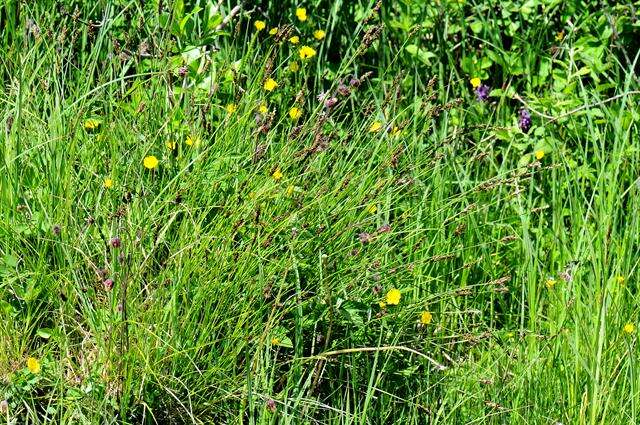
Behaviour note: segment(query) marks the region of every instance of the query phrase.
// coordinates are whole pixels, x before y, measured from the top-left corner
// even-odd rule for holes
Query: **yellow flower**
[[[382,124],[380,121],[377,121],[373,122],[369,129],[369,132],[377,132],[382,128]]]
[[[271,340],[271,344],[274,345],[279,345],[280,343],[280,339],[276,337],[273,337]]]
[[[261,31],[266,27],[266,23],[264,21],[258,20],[254,22],[254,25],[257,31]]]
[[[292,72],[296,72],[299,71],[300,68],[298,62],[294,61],[292,62],[291,62],[289,66],[289,70]]]
[[[387,308],[386,307],[386,303],[384,301],[380,301],[378,304],[381,309]]]
[[[619,274],[616,278],[616,282],[621,285],[623,285],[625,281],[625,280],[624,276],[620,275]]]
[[[556,280],[553,278],[548,278],[545,283],[546,287],[549,289],[553,289],[556,284]]]
[[[233,103],[229,103],[225,108],[227,112],[227,113],[231,114],[235,112],[237,110],[237,106]]]
[[[401,293],[398,289],[394,288],[390,290],[389,290],[386,296],[386,300],[387,304],[392,305],[398,305],[401,297]]]
[[[276,35],[278,32],[278,28],[276,27],[271,29],[270,28],[269,33],[271,35]]]
[[[268,78],[264,83],[264,89],[268,91],[273,91],[277,86],[278,88],[278,83],[273,79],[272,78]]]
[[[304,8],[297,8],[295,13],[296,13],[297,18],[301,21],[305,21],[307,20],[307,16],[306,9]]]
[[[326,34],[326,32],[320,29],[319,29],[315,31],[314,31],[313,35],[317,40],[321,40],[325,38]]]
[[[295,190],[295,186],[291,185],[286,189],[286,196],[291,197],[293,194]]]
[[[296,44],[298,44],[300,40],[299,41],[299,36],[295,35],[297,36],[293,36],[290,38],[289,39],[290,42],[295,45]]]
[[[272,176],[274,180],[278,181],[282,179],[283,175],[283,174],[281,171],[280,167],[277,167],[275,171],[273,172]]]
[[[30,372],[34,374],[38,374],[41,370],[41,366],[39,360],[33,357],[29,357],[27,360],[27,367]]]
[[[623,330],[624,333],[630,334],[635,332],[635,325],[631,323],[628,323],[624,325]]]
[[[292,120],[296,120],[300,118],[302,114],[302,110],[299,108],[294,106],[294,107],[291,108],[289,112],[289,115]]]
[[[146,156],[143,161],[143,163],[144,167],[151,170],[157,167],[159,162],[157,158],[155,156],[151,155],[150,156]]]
[[[302,46],[299,51],[299,55],[301,59],[308,59],[316,55],[316,51],[312,48],[308,46]]]
[[[109,189],[113,187],[113,180],[110,178],[105,178],[103,184],[106,189]]]
[[[535,151],[535,157],[537,160],[541,160],[544,157],[545,153],[543,150],[539,150]]]
[[[84,127],[86,131],[93,131],[97,130],[100,126],[100,121],[96,119],[90,118],[91,119],[87,119],[84,123]]]
[[[367,209],[367,212],[371,214],[375,214],[377,211],[377,206],[375,204],[371,204]]]
[[[191,136],[191,135],[186,138],[185,143],[189,146],[193,146],[195,145],[196,147],[200,145],[201,141],[199,137],[197,136]]]
[[[427,325],[431,323],[432,319],[432,313],[431,313],[428,311],[423,311],[421,314],[420,319],[420,323],[424,325]]]
[[[557,32],[555,36],[556,41],[562,41],[564,38],[564,31],[559,31],[561,32]]]
[[[258,109],[259,113],[264,114],[266,114],[268,111],[268,107],[266,102],[262,102],[259,106]]]
[[[481,79],[477,77],[470,79],[470,82],[473,88],[475,89],[479,87],[481,83]]]
[[[398,126],[394,126],[391,132],[392,136],[396,136],[396,135],[400,134],[400,130]]]

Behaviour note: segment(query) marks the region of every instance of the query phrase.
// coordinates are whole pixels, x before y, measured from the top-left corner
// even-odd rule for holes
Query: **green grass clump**
[[[530,0],[526,2],[445,1],[435,2],[331,2],[85,1],[0,3],[0,321],[0,423],[196,423],[299,424],[556,423],[602,424],[638,422],[637,343],[640,186],[638,4],[613,5],[574,1]]]

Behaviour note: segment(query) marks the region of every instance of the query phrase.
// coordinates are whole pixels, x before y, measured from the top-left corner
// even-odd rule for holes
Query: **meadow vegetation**
[[[640,262],[639,1],[551,0],[330,1],[326,0],[96,0],[4,0],[0,10],[0,424],[182,424],[630,424],[639,422],[638,267]]]

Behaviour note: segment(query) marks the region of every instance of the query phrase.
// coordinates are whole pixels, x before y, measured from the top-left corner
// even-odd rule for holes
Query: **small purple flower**
[[[109,243],[112,248],[119,248],[121,245],[121,240],[118,236],[111,238],[111,239]]]
[[[52,227],[52,231],[55,236],[59,236],[61,233],[61,226],[57,224]]]
[[[103,284],[106,291],[110,291],[113,287],[114,286],[114,282],[113,279],[109,278],[103,281]]]
[[[266,403],[266,407],[271,413],[275,413],[276,411],[276,405],[275,400],[271,399],[268,399]]]
[[[489,86],[485,85],[486,84],[481,84],[481,85],[477,87],[475,91],[476,97],[478,101],[483,102],[487,101],[487,100],[489,96],[490,90]]]
[[[188,69],[186,66],[183,66],[178,69],[178,73],[180,77],[185,77],[187,75]]]
[[[337,104],[338,100],[336,97],[331,97],[327,99],[326,99],[324,103],[325,107],[328,109],[330,109]]]
[[[337,89],[337,91],[341,96],[346,97],[350,95],[350,91],[349,87],[344,84],[340,83]]]
[[[360,86],[361,82],[360,80],[354,77],[350,79],[350,83],[349,83],[351,87],[355,87],[356,88]]]
[[[363,244],[365,244],[370,243],[373,239],[373,238],[370,233],[364,232],[363,232],[358,235],[358,237],[359,241]]]
[[[519,110],[519,115],[518,124],[523,133],[528,133],[530,129],[532,124],[531,117],[528,111],[524,108],[523,108]]]
[[[385,224],[378,228],[377,232],[380,233],[386,233],[391,231],[391,228],[389,224]]]

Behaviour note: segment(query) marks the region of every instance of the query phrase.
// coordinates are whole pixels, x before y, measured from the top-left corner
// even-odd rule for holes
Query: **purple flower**
[[[181,77],[185,77],[187,75],[188,69],[186,66],[183,66],[178,69],[178,75]]]
[[[114,283],[113,279],[109,278],[103,281],[103,283],[104,287],[106,291],[110,291],[113,287]]]
[[[351,87],[355,87],[356,88],[360,86],[361,82],[360,80],[354,77],[355,78],[351,78],[349,83]]]
[[[335,106],[338,101],[339,100],[335,97],[331,97],[327,99],[326,99],[324,103],[324,104],[327,109],[331,109],[334,105]]]
[[[518,123],[519,127],[525,134],[529,132],[530,129],[532,124],[531,117],[528,111],[524,108],[523,108],[519,110],[519,116]]]
[[[266,403],[266,407],[271,413],[275,413],[277,408],[275,400],[272,399],[268,399]]]
[[[110,242],[109,242],[112,248],[119,248],[121,245],[121,240],[118,236],[111,238]]]
[[[350,91],[349,87],[342,83],[338,86],[337,91],[341,96],[345,97],[349,96],[350,92]]]
[[[363,244],[365,244],[370,243],[373,239],[373,238],[370,234],[366,232],[363,232],[358,235],[358,237],[359,241]]]
[[[490,90],[489,86],[485,85],[486,84],[482,84],[476,88],[475,91],[476,96],[478,101],[483,102],[487,100],[489,96]]]

